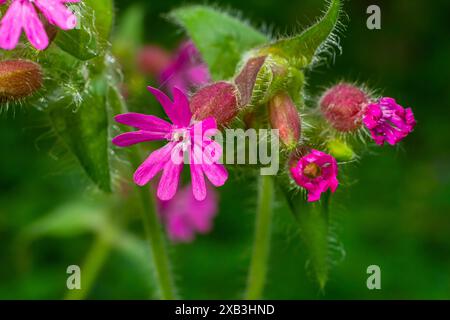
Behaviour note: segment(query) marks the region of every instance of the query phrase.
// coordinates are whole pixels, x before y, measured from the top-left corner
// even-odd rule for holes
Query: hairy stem
[[[159,292],[160,298],[164,300],[171,300],[176,299],[175,287],[170,268],[169,256],[167,250],[160,222],[157,215],[154,198],[148,188],[144,188],[136,187],[142,206],[141,215],[143,222],[147,240],[149,243],[152,258],[155,270],[155,279]],[[139,165],[141,157],[138,149],[134,149],[129,158],[135,168]]]
[[[66,300],[81,300],[85,299],[88,295],[98,275],[110,253],[112,248],[109,240],[104,238],[103,234],[98,234],[95,239],[94,242],[88,252],[84,262],[81,268],[81,289],[75,289],[68,291],[65,297]]]
[[[245,297],[247,299],[261,299],[266,282],[266,278],[269,253],[271,232],[272,212],[274,188],[271,176],[260,176],[259,185],[255,232],[253,249]]]
[[[176,295],[170,267],[169,258],[160,223],[158,219],[154,204],[154,200],[150,192],[147,188],[140,188],[140,195],[143,207],[142,216],[147,239],[149,242],[152,257],[155,269],[155,279],[157,283],[161,299],[166,300],[171,300],[176,299]]]

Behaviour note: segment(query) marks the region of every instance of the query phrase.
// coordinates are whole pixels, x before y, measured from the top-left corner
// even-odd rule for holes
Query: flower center
[[[181,143],[183,151],[187,150],[191,143],[190,139],[190,135],[187,129],[176,129],[172,134],[171,141]]]
[[[320,167],[315,163],[310,163],[306,165],[303,170],[303,174],[309,178],[312,179],[316,178],[321,175],[322,171]]]

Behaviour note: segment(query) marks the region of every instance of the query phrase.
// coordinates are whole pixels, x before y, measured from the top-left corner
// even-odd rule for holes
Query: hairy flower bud
[[[190,106],[194,119],[198,120],[202,120],[208,117],[214,117],[218,124],[224,125],[230,122],[237,115],[239,108],[238,109],[239,104],[238,91],[235,85],[227,82],[221,81],[223,82],[217,82],[206,86],[197,91],[192,97],[190,102]]]
[[[137,59],[138,69],[145,74],[150,75],[154,77],[159,77],[160,73],[167,68],[167,67],[171,62],[171,55],[167,51],[160,47],[151,45],[147,45],[139,50],[137,55]]]
[[[334,86],[325,92],[320,100],[320,107],[321,111],[327,120],[336,130],[344,132],[354,131],[360,127],[362,123],[362,112],[365,106],[369,103],[369,99],[366,93],[356,86],[346,83],[341,83]]]
[[[289,95],[285,92],[280,92],[273,96],[268,105],[269,107],[269,118],[272,129],[278,129],[281,142],[288,148],[294,148],[300,138],[301,130],[301,122],[299,114],[295,105]]]
[[[26,60],[6,60],[4,61],[0,61],[0,101],[4,101],[15,100],[29,96],[41,88],[43,82],[41,66],[36,63]]]

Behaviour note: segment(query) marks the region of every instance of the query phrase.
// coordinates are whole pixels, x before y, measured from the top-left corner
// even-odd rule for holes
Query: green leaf
[[[333,231],[334,219],[331,219],[330,208],[330,192],[323,193],[320,202],[306,202],[304,193],[286,189],[281,186],[284,191],[290,207],[298,225],[302,241],[308,256],[307,270],[323,290],[329,278],[329,272],[334,263],[342,257],[342,252],[338,250],[338,242]]]
[[[306,66],[313,62],[318,53],[322,51],[337,25],[340,13],[341,5],[341,0],[332,0],[326,13],[317,23],[313,25],[297,36],[280,40],[272,44],[267,46],[260,50],[260,54],[273,54],[287,59],[298,68],[301,68]]]
[[[268,41],[268,37],[258,31],[247,24],[227,14],[206,6],[200,6],[196,5],[179,8],[170,13],[169,17],[182,27],[186,29],[188,36],[193,40],[209,67],[209,70],[214,80],[227,79],[233,76],[235,72],[242,55],[247,51]]]
[[[105,94],[100,90],[101,84],[96,87],[92,85],[86,91],[81,94],[81,103],[77,107],[70,98],[65,98],[54,103],[51,107],[49,113],[53,128],[59,137],[76,157],[87,174],[98,187],[107,192],[111,191],[109,156],[108,123]]]
[[[105,42],[109,41],[110,36],[113,24],[114,16],[114,4],[112,0],[84,0],[83,3],[84,3],[93,10],[94,14],[94,20],[96,29],[102,41]]]
[[[28,239],[33,239],[45,236],[66,237],[75,236],[100,229],[107,223],[104,210],[100,207],[85,203],[75,202],[60,207],[34,222],[23,230],[22,236]]]
[[[98,39],[99,36],[96,29],[95,22],[96,16],[92,8],[88,6],[81,5],[79,6],[74,6],[71,8],[79,8],[76,10],[80,13],[77,14],[78,20],[78,25],[76,29],[65,31],[59,31],[57,36],[54,42],[64,51],[81,60],[89,60],[97,56],[101,55],[102,51]]]

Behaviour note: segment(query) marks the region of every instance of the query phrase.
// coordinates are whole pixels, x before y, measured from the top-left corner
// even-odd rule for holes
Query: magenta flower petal
[[[10,6],[4,16],[0,22],[0,47],[5,50],[11,50],[15,48],[19,40],[24,21],[23,16],[23,4],[19,1],[14,1]]]
[[[375,143],[379,145],[383,145],[386,142],[393,145],[404,139],[414,129],[416,122],[412,110],[409,108],[405,109],[396,103],[395,99],[386,97],[380,99],[378,103],[372,103],[367,106],[364,111],[363,121],[364,125],[368,128]]]
[[[116,115],[114,119],[119,123],[134,127],[138,129],[154,132],[166,133],[170,132],[172,128],[171,124],[157,117],[152,115],[148,115],[137,113],[127,113],[123,114]]]
[[[336,160],[332,156],[317,150],[313,149],[306,155],[300,158],[290,169],[291,175],[296,183],[308,191],[308,201],[311,202],[318,201],[320,198],[322,193],[327,191],[329,189],[333,192],[335,192],[338,186],[338,182],[337,177],[338,169]]]
[[[50,23],[55,25],[64,30],[69,30],[75,28],[77,24],[77,19],[75,15],[60,1],[56,0],[34,0],[34,2],[39,9]]]
[[[218,187],[224,185],[228,178],[228,173],[225,167],[221,164],[214,163],[212,164],[203,164],[202,167],[203,170],[208,179],[214,186]]]
[[[39,9],[49,22],[58,26],[64,30],[73,29],[77,23],[77,17],[63,4],[79,2],[78,0],[12,0],[9,9],[3,18],[0,23],[0,46],[2,49],[11,50],[15,48],[19,40],[22,29],[23,28],[29,40],[34,47],[39,50],[43,50],[48,46],[49,42],[45,29],[36,11],[35,6]],[[7,2],[2,0],[1,5]]]
[[[153,87],[149,86],[147,88],[155,97],[159,102],[163,108],[165,112],[173,124],[178,124],[178,117],[175,110],[174,105],[168,96],[161,91]]]
[[[141,130],[138,131],[129,132],[118,135],[112,141],[116,146],[123,147],[133,145],[139,143],[149,141],[164,140],[168,133],[152,132]]]
[[[192,114],[189,107],[189,102],[186,96],[181,90],[176,87],[173,90],[174,102],[174,106],[176,110],[177,120],[177,121],[173,123],[185,127],[189,125],[192,117]]]
[[[168,200],[172,199],[176,192],[178,187],[179,180],[180,174],[183,168],[183,164],[181,163],[178,164],[171,160],[168,160],[164,166],[163,173],[161,177],[160,181],[158,185],[157,194],[158,198],[162,200]]]
[[[36,49],[40,50],[44,50],[48,46],[49,42],[45,29],[36,12],[34,7],[32,3],[28,2],[23,2],[22,17],[27,20],[23,22],[23,27],[29,41]]]
[[[203,157],[203,153],[201,147],[194,145],[191,150],[190,155],[190,166],[192,187],[192,191],[195,199],[201,201],[205,199],[206,195],[206,187],[204,175],[202,168]]]
[[[134,181],[137,185],[142,186],[146,184],[157,174],[163,169],[166,162],[170,161],[171,155],[176,143],[170,143],[157,150],[152,152],[148,158],[141,164],[134,174]]]
[[[169,235],[172,240],[176,242],[189,242],[193,241],[194,237],[194,229],[191,227],[189,219],[183,215],[180,214],[176,214],[168,219],[168,224],[167,226]]]
[[[212,228],[212,222],[217,213],[218,208],[217,201],[217,197],[213,189],[208,187],[207,196],[203,201],[196,200],[193,196],[192,184],[181,189],[175,197],[169,201],[159,202],[159,212],[166,226],[168,234],[172,241],[179,242],[190,242],[195,239],[195,234],[199,233],[203,234],[209,232]]]
[[[175,87],[186,93],[189,89],[206,84],[210,81],[210,77],[208,68],[202,59],[199,52],[191,41],[188,41],[181,44],[180,47],[171,64],[166,67],[161,73],[158,81],[170,91]]]
[[[197,123],[195,123],[192,127],[192,134],[197,138],[203,139],[204,136],[211,136],[216,134],[218,129],[217,128],[217,123],[214,117],[209,117]]]

